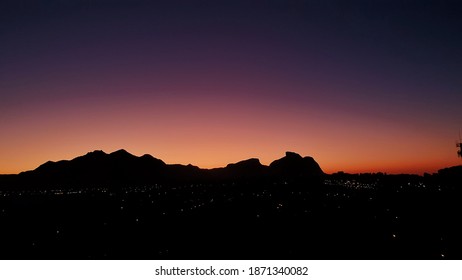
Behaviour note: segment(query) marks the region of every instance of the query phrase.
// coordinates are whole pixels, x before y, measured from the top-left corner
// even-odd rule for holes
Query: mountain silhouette
[[[149,155],[144,155],[140,157],[135,156],[124,150],[119,150],[109,154],[102,151],[97,150],[78,157],[71,160],[64,160],[56,162],[47,162],[36,169],[19,174],[22,178],[36,180],[39,182],[55,184],[59,183],[64,184],[103,184],[144,183],[157,179],[164,173],[166,166],[164,162]]]
[[[224,168],[234,174],[247,175],[260,175],[267,171],[268,167],[261,164],[259,160],[260,159],[253,158],[251,159],[245,160],[235,163],[229,164]]]
[[[108,154],[100,150],[96,150],[70,160],[63,160],[55,162],[49,161],[32,170],[8,177],[8,183],[14,181],[18,184],[31,186],[38,185],[44,186],[51,185],[76,186],[110,185],[123,185],[163,183],[224,182],[266,180],[296,180],[319,177],[325,174],[316,161],[310,157],[303,157],[293,152],[286,152],[285,157],[276,160],[268,166],[261,164],[258,158],[253,158],[229,164],[225,167],[210,169],[202,169],[194,165],[169,164],[148,154],[138,157],[122,149]]]
[[[260,163],[259,159],[251,158],[252,159],[243,160],[236,163],[229,163],[226,167],[210,169],[205,171],[209,178],[216,182],[219,181],[251,180],[266,179],[268,176],[269,171],[268,166],[265,166]]]
[[[280,159],[273,161],[269,166],[272,172],[277,176],[281,176],[288,179],[299,178],[314,176],[319,176],[324,174],[318,163],[311,157],[302,157],[298,154],[293,152],[286,152],[286,156]]]

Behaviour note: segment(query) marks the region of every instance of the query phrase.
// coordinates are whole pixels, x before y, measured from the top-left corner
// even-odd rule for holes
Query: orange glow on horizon
[[[250,158],[259,158],[262,164],[268,165],[273,161],[284,156],[285,151],[293,151],[305,156],[312,156],[326,173],[341,171],[352,173],[365,172],[412,173],[435,172],[439,169],[460,164],[451,141],[452,129],[443,129],[437,125],[424,129],[410,129],[415,123],[390,120],[365,119],[351,114],[339,117],[331,113],[321,112],[315,107],[292,106],[287,110],[288,104],[281,100],[265,103],[238,96],[223,103],[204,96],[203,98],[179,98],[175,102],[153,99],[121,103],[101,100],[88,104],[74,102],[73,107],[57,105],[35,109],[34,113],[20,117],[13,123],[7,125],[0,149],[0,174],[17,173],[35,168],[49,160],[55,161],[73,158],[94,150],[103,150],[108,153],[122,148],[135,155],[149,154],[168,163],[192,164],[204,168],[223,167],[227,164]]]

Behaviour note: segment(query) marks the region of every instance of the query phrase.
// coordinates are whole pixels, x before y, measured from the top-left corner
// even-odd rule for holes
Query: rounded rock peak
[[[289,151],[286,151],[286,157],[289,158],[300,158],[300,159],[302,158],[301,155],[300,155],[297,153]]]

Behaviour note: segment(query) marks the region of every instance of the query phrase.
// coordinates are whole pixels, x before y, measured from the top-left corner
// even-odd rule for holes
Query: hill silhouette
[[[19,175],[20,180],[28,182],[32,180],[37,184],[86,184],[103,184],[142,183],[157,179],[165,172],[166,166],[164,162],[149,155],[144,155],[140,157],[135,156],[124,150],[119,150],[109,154],[99,150],[97,150],[75,158],[71,160],[64,160],[56,162],[49,161],[34,170],[21,173]]]
[[[311,157],[306,157],[302,158],[299,154],[291,152],[286,152],[286,156],[280,159],[274,161],[270,164],[270,168],[278,175],[288,179],[292,179],[303,178],[303,177],[316,175],[317,176],[323,175],[323,172],[318,163]],[[308,169],[310,172],[306,172]]]
[[[262,165],[258,159],[254,158],[228,164],[225,168],[203,169],[193,165],[169,164],[148,154],[138,157],[122,149],[108,154],[100,150],[96,150],[70,160],[63,160],[55,162],[49,161],[41,165],[34,170],[21,173],[8,178],[9,185],[13,185],[42,186],[53,185],[74,186],[107,185],[111,186],[133,184],[176,183],[219,182],[267,180],[305,180],[321,177],[324,173],[318,163],[311,157],[303,157],[293,152],[286,152],[285,156],[272,162],[269,166]]]

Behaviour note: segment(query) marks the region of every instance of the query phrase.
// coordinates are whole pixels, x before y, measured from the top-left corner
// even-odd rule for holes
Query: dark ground
[[[422,177],[341,177],[331,176],[322,183],[295,182],[194,185],[128,187],[115,189],[102,187],[64,189],[0,191],[0,259],[6,259],[462,259],[460,241],[461,193],[456,186],[429,182]]]

